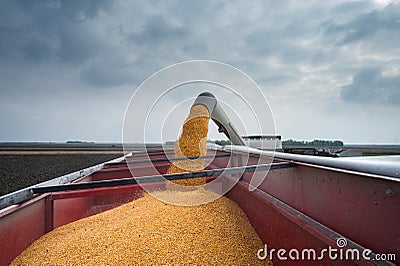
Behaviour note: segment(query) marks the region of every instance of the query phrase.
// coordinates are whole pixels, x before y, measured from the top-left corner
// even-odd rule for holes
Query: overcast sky
[[[77,140],[121,142],[122,138],[122,123],[129,100],[136,88],[148,77],[158,70],[179,62],[197,59],[215,60],[229,64],[243,71],[255,80],[267,98],[275,119],[276,133],[287,139],[309,140],[316,139],[339,139],[347,143],[400,143],[400,1],[182,1],[103,1],[97,0],[33,1],[1,0],[0,5],[0,141],[56,141]],[[213,130],[211,138],[219,138]],[[159,141],[155,136],[147,141]]]

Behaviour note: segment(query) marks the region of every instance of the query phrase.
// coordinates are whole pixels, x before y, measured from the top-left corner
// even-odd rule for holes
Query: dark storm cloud
[[[85,21],[94,19],[101,9],[110,8],[112,1],[67,1],[1,1],[0,6],[0,55],[3,60],[22,61],[26,59],[36,62],[41,61],[52,60],[69,63],[79,63],[83,62],[100,50],[99,42],[101,43],[91,31],[85,26]]]
[[[367,10],[371,8],[371,4],[370,1],[361,0],[359,1],[352,1],[341,3],[340,3],[336,6],[333,9],[333,14],[341,15],[342,14],[352,14],[352,15],[356,12],[361,12],[359,11]]]
[[[338,22],[333,19],[333,20],[325,22],[324,28],[325,34],[332,36],[337,43],[344,44],[355,42],[365,39],[369,39],[380,32],[384,31],[389,33],[390,31],[389,40],[380,40],[390,42],[396,41],[396,45],[400,45],[399,40],[400,42],[400,23],[399,19],[400,15],[400,4],[390,4],[381,10],[375,9],[367,13],[361,14],[348,21],[342,22]]]
[[[122,57],[115,56],[110,58],[103,58],[96,60],[84,66],[80,72],[80,76],[81,80],[96,87],[110,87],[123,85],[127,84],[132,86],[137,86],[139,82],[144,80],[146,78],[146,74],[149,75],[144,69],[140,69],[145,65],[146,62],[142,62],[136,61],[132,63],[128,62]]]
[[[46,13],[48,8],[60,9],[62,15],[74,18],[78,17],[82,12],[87,17],[92,18],[96,16],[101,9],[106,9],[112,7],[112,1],[102,0],[87,0],[83,1],[79,0],[51,0],[45,1],[35,0],[31,1],[21,0],[5,0],[6,3],[16,5],[22,10],[36,14],[38,13],[42,15]]]
[[[341,91],[341,96],[344,101],[352,102],[357,103],[369,103],[392,104],[400,104],[400,76],[391,76],[383,75],[381,68],[366,68],[359,71],[354,77],[352,83],[343,87]]]
[[[173,42],[182,41],[187,37],[188,37],[189,33],[182,25],[174,25],[163,17],[162,15],[155,15],[148,18],[142,29],[138,32],[131,33],[128,38],[130,40],[140,45],[144,45],[149,46],[152,48],[158,47],[162,41],[163,43],[173,41]]]
[[[93,18],[97,15],[100,10],[106,10],[111,8],[113,1],[105,0],[84,0],[86,1],[78,0],[62,0],[58,3],[60,3],[60,8],[64,10],[64,13],[68,16],[75,18],[78,16],[79,20],[83,16],[89,18]],[[56,6],[58,1],[53,1]],[[50,1],[49,4],[50,6],[52,1]]]
[[[257,59],[266,59],[275,58],[281,63],[289,66],[298,65],[319,65],[331,62],[336,57],[337,53],[336,49],[330,49],[331,45],[323,45],[320,41],[320,24],[322,20],[331,15],[331,7],[328,3],[326,6],[316,3],[299,8],[295,5],[291,5],[288,3],[285,5],[274,5],[272,9],[270,5],[263,5],[260,12],[261,14],[257,25],[254,30],[244,32],[246,45],[242,48],[251,58],[257,55]],[[270,14],[276,11],[278,14]],[[275,18],[270,23],[271,18]]]
[[[71,25],[71,27],[65,27],[60,33],[59,37],[60,43],[58,49],[56,50],[56,54],[60,61],[67,63],[76,63],[80,64],[95,56],[101,51],[102,47],[102,40],[98,39],[97,37],[90,33],[90,28],[86,31],[81,30],[79,26],[75,25]]]
[[[196,36],[192,35],[187,27],[179,19],[173,18],[168,18],[160,14],[147,17],[144,21],[137,21],[137,30],[131,30],[132,26],[125,25],[121,25],[118,37],[122,41],[114,50],[110,50],[108,54],[94,60],[83,67],[80,76],[82,80],[92,85],[106,87],[127,84],[131,85],[140,83],[153,73],[161,68],[179,61],[182,57],[182,53],[192,53],[196,50],[200,50],[204,48],[204,42],[200,41],[196,43]],[[127,59],[125,52],[129,55],[134,55],[132,60]]]

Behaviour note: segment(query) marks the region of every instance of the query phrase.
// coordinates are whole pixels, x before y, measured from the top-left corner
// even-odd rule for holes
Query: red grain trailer
[[[167,158],[168,151],[135,152],[124,157],[45,182],[1,197],[0,202],[0,265],[7,265],[36,239],[55,228],[79,219],[102,212],[140,197],[145,183],[149,186],[163,186],[165,179],[176,179],[206,176],[209,182],[218,178],[219,188],[232,187],[225,195],[237,203],[242,209],[265,245],[254,255],[262,259],[268,254],[276,265],[292,264],[305,265],[392,265],[399,262],[400,252],[400,156],[385,156],[377,158],[328,158],[263,151],[246,147],[231,146],[217,149],[210,149],[211,153],[205,157],[209,164],[205,171],[179,174],[165,175],[171,160],[179,160],[183,158]],[[254,172],[264,178],[257,187],[251,185]],[[134,166],[134,177],[128,168]],[[155,170],[161,174],[154,175]]]

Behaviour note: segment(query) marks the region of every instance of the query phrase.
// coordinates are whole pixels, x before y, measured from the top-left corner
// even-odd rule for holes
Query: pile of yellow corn
[[[225,197],[220,198],[212,202],[198,206],[184,207],[167,204],[146,193],[143,197],[114,209],[62,226],[50,232],[35,242],[13,261],[11,265],[178,265],[268,265],[269,261],[262,261],[258,259],[256,253],[263,245],[244,213],[235,203]],[[166,191],[158,193],[173,193],[173,197],[197,198],[202,197],[213,197],[210,192],[203,190],[196,190],[187,192],[177,191]]]
[[[271,265],[271,261],[257,259],[257,251],[264,246],[260,239],[244,213],[237,204],[225,197],[219,197],[212,192],[202,188],[193,190],[166,190],[152,196],[144,192],[143,197],[111,210],[59,227],[45,235],[36,241],[14,260],[11,265]],[[206,139],[208,131],[209,113],[203,105],[196,105],[191,110],[175,148],[175,157],[201,156],[206,154]],[[200,159],[185,161],[177,161],[169,168],[168,173],[178,173],[192,171],[199,171],[204,169],[204,161]],[[173,181],[180,185],[189,186],[200,186],[205,184],[205,178],[199,178]],[[198,202],[209,202],[199,206],[178,206],[162,202],[156,198],[168,199],[169,197],[189,205]],[[207,199],[218,198],[210,203]],[[170,182],[169,187],[176,185]]]

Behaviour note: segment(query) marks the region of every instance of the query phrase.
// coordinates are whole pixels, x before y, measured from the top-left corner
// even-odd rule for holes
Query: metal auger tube
[[[208,109],[211,119],[217,124],[219,132],[223,133],[231,140],[232,144],[237,145],[246,146],[244,141],[238,133],[236,129],[218,102],[214,95],[209,92],[202,92],[196,99],[193,104],[193,106],[198,105],[203,105]]]

